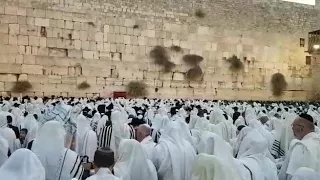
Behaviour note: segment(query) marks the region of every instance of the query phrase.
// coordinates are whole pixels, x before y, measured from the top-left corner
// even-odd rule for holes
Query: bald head
[[[146,139],[146,137],[151,135],[151,127],[149,125],[145,124],[141,124],[137,129],[137,139],[140,143],[145,137]]]
[[[303,137],[311,132],[314,132],[315,128],[314,126],[313,119],[310,115],[306,114],[301,114],[296,118],[292,124],[292,129],[295,137],[300,140],[304,138]]]

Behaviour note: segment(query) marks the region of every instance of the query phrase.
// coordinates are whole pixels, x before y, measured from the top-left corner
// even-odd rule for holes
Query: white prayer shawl
[[[45,177],[45,170],[37,156],[34,153],[27,149],[20,149],[16,151],[15,151],[5,163],[1,166],[0,171],[0,175],[1,179],[8,180],[46,180]]]
[[[180,117],[181,118],[179,118],[176,120],[177,124],[181,127],[179,128],[183,138],[185,138],[185,140],[187,140],[195,149],[195,147],[192,136],[191,135],[188,125],[184,120],[184,119]]]
[[[156,145],[156,144],[153,140],[151,136],[148,136],[146,137],[140,142],[146,153],[148,158],[149,159],[151,160],[152,159],[153,151]]]
[[[81,178],[84,170],[81,163],[80,157],[76,153],[71,150],[64,148],[65,143],[66,133],[63,126],[60,122],[56,121],[47,121],[41,128],[39,134],[34,142],[32,147],[32,151],[37,155],[46,171],[46,180],[69,180],[73,178]]]
[[[28,114],[24,121],[24,129],[25,127],[28,131],[26,138],[26,144],[27,144],[34,140],[37,136],[39,128],[38,122],[37,122],[32,114]]]
[[[21,109],[15,107],[13,108],[11,113],[13,114],[13,120],[12,125],[18,127],[20,127],[23,114],[21,110]]]
[[[192,173],[192,180],[239,180],[240,178],[238,174],[233,174],[235,173],[230,172],[230,167],[227,165],[225,160],[214,155],[200,154],[196,157]]]
[[[190,180],[191,176],[192,164],[193,164],[196,153],[191,144],[187,141],[182,139],[179,133],[179,126],[174,122],[170,122],[167,127],[164,131],[157,146],[155,148],[153,157],[154,159],[152,160],[158,171],[158,176],[159,180]]]
[[[86,179],[87,180],[123,180],[119,178],[115,176],[114,176],[108,168],[100,168],[97,172],[97,173],[93,175]]]
[[[7,119],[4,112],[0,112],[0,136],[1,134],[3,138],[6,139],[9,146],[9,148],[11,151],[12,153],[15,149],[14,150],[15,145],[15,142],[16,136],[13,130],[12,129],[7,127]]]
[[[291,180],[319,180],[320,178],[320,174],[315,172],[315,171],[309,168],[303,167],[302,167],[298,169],[293,175]]]
[[[239,116],[237,120],[235,122],[235,126],[238,127],[242,125],[246,125],[245,122],[244,118],[241,116]]]
[[[237,156],[240,149],[240,146],[243,140],[247,135],[248,133],[252,131],[252,128],[250,127],[246,127],[242,128],[242,129],[238,135],[237,138],[234,149],[234,154],[235,158]]]
[[[189,130],[191,131],[191,133],[193,141],[194,146],[196,146],[197,147],[201,140],[201,133],[202,131],[194,129]]]
[[[312,132],[308,134],[300,141],[296,139],[291,142],[290,149],[282,166],[279,174],[279,178],[280,180],[284,179],[288,176],[286,175],[291,175],[291,176],[301,167],[306,167],[311,169],[318,173],[320,173],[320,159],[318,158],[320,154],[320,139],[317,135],[316,133]]]
[[[0,133],[0,167],[3,165],[8,158],[8,156],[9,146],[7,141]]]
[[[212,124],[217,124],[221,122],[226,121],[225,117],[223,116],[223,112],[222,110],[218,108],[214,108],[212,112],[210,114],[209,122]]]
[[[84,115],[80,114],[77,119],[76,124],[77,122],[77,128],[76,147],[76,152],[82,157],[87,156],[89,162],[93,162],[95,152],[97,148],[97,143],[98,145],[96,133],[92,130],[90,124],[88,120]]]
[[[125,139],[121,141],[119,148],[119,159],[117,163],[115,164],[114,168],[115,176],[120,177],[124,180],[157,180],[157,174],[156,170],[154,166],[150,160],[148,160],[146,153],[145,153],[143,148],[139,142],[135,140],[131,139]],[[141,165],[145,165],[147,167],[141,167]]]
[[[273,180],[277,180],[277,170],[276,166],[270,159],[266,157],[265,151],[268,147],[268,143],[266,139],[256,130],[252,129],[243,139],[240,145],[240,146],[237,158],[241,160],[250,170],[252,174],[258,173],[260,175],[253,175],[258,179]],[[253,162],[257,162],[258,165],[261,169],[254,167]],[[262,178],[261,174],[263,174]]]

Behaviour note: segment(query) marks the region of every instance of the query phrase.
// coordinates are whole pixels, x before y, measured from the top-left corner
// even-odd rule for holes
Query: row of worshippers
[[[16,125],[26,132],[25,140],[32,143],[29,147],[36,155],[45,169],[46,179],[53,179],[68,180],[72,178],[84,179],[88,177],[92,179],[114,174],[117,177],[125,179],[170,179],[174,180],[187,179],[278,179],[277,166],[279,170],[279,180],[291,179],[298,169],[305,167],[310,171],[319,172],[319,161],[316,157],[319,147],[315,124],[320,119],[316,107],[310,106],[308,110],[292,106],[288,107],[274,103],[268,108],[260,104],[242,104],[238,103],[228,104],[201,101],[151,100],[101,100],[97,101],[84,99],[68,101],[58,98],[44,103],[40,101],[33,101],[16,105],[12,102],[5,102],[0,115],[1,124],[6,124],[3,119],[10,123],[10,115]],[[2,141],[7,140],[13,146],[5,145],[7,152],[3,157],[7,156],[16,149],[12,142],[14,131],[7,127],[0,131],[3,136]],[[105,152],[114,153],[114,162],[100,162],[100,164],[109,163],[108,168],[100,165],[95,155]],[[94,166],[97,172],[95,176],[89,177]],[[16,111],[17,106],[21,110],[20,117]],[[32,137],[28,139],[28,133],[34,131]],[[294,113],[309,112],[299,116]],[[137,163],[147,166],[142,168]],[[99,165],[104,170],[99,171]]]

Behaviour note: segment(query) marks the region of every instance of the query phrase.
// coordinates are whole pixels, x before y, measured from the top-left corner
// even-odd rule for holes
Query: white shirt
[[[148,136],[146,137],[140,142],[148,157],[148,159],[152,159],[152,152],[155,146],[156,146],[156,142],[155,144],[151,136]]]
[[[121,178],[119,178],[113,175],[109,169],[107,168],[100,168],[96,174],[87,178],[86,180],[121,180]]]

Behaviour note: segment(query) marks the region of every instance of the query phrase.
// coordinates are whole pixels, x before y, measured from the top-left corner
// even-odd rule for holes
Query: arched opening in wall
[[[306,56],[306,65],[311,65],[311,56]]]
[[[309,32],[308,35],[308,53],[312,54],[316,54],[320,53],[320,30],[316,30],[316,31]]]

